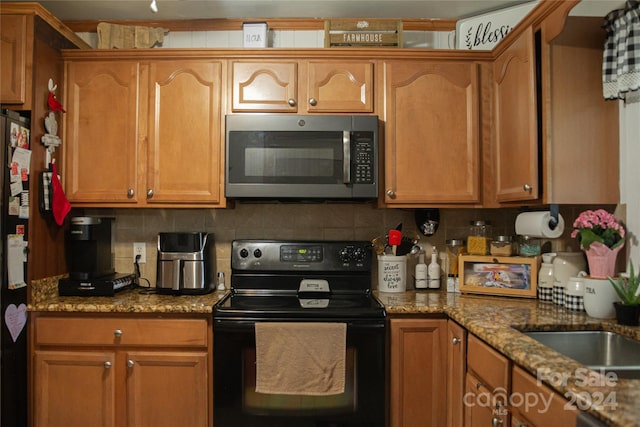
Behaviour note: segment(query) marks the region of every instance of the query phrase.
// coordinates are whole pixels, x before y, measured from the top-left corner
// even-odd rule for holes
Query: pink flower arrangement
[[[571,234],[572,238],[578,237],[579,242],[584,249],[589,249],[592,243],[599,242],[612,249],[624,244],[625,230],[621,224],[614,216],[603,209],[599,209],[594,211],[588,210],[581,213],[576,219],[573,224],[574,229]]]

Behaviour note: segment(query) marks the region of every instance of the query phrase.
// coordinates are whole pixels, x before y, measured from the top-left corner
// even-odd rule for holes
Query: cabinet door
[[[27,19],[27,15],[0,15],[0,27],[2,30],[0,33],[0,63],[2,64],[0,78],[0,102],[4,104],[23,104],[26,100],[26,81]]]
[[[219,203],[221,198],[221,120],[220,116],[221,96],[221,63],[209,61],[158,61],[150,65],[149,76],[149,110],[148,129],[149,141],[147,159],[147,186],[146,190],[147,203],[178,203],[182,202],[199,203]]]
[[[306,92],[307,96],[306,103],[306,111],[310,113],[317,112],[342,112],[369,113],[373,112],[373,63],[364,61],[328,61],[308,61],[307,66],[308,75]]]
[[[471,62],[423,61],[392,61],[384,63],[385,105],[385,204],[390,205],[399,204],[410,205],[459,203],[476,203],[480,201],[479,120],[478,64]]]
[[[443,319],[392,319],[390,323],[391,327],[390,396],[390,414],[392,427],[415,427],[441,426],[445,425],[446,409],[446,380],[445,367],[447,350],[446,346],[447,320]]]
[[[466,330],[450,319],[447,323],[447,340],[448,344],[447,365],[447,426],[452,427],[460,427],[463,423],[463,401],[466,366]]]
[[[207,352],[127,352],[126,357],[128,370],[126,382],[127,398],[127,415],[129,427],[153,426],[158,427],[173,427],[177,426],[206,427],[208,422],[207,408],[210,406],[208,400]]]
[[[496,152],[494,174],[497,201],[501,202],[538,199],[539,195],[539,175],[535,64],[533,30],[529,28],[495,60],[493,67],[495,104],[495,148]]]
[[[138,113],[140,72],[137,62],[93,61],[89,62],[71,62],[67,64],[66,106],[66,139],[64,143],[65,159],[65,189],[68,199],[72,202],[86,202],[120,204],[136,203],[139,198],[137,179],[139,159],[138,154]]]
[[[97,352],[35,351],[34,394],[36,404],[34,406],[34,427],[85,427],[89,426],[104,427],[115,426],[115,354],[111,352]]]
[[[254,111],[269,112],[298,112],[298,86],[297,77],[298,67],[297,62],[293,61],[270,62],[266,61],[255,62],[231,61],[232,87],[232,112],[250,112]]]
[[[503,392],[500,394],[493,394],[483,383],[470,373],[466,373],[465,392],[463,400],[464,410],[464,427],[508,426],[509,418],[509,413],[506,407],[506,403],[508,396]]]

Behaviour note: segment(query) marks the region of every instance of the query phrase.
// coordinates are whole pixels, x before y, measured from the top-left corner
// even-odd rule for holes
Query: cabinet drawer
[[[491,390],[495,390],[496,388],[500,387],[506,390],[508,386],[510,377],[509,363],[508,359],[503,356],[476,337],[470,334],[468,338],[467,349],[467,365],[469,370],[473,371],[478,378]]]
[[[535,377],[516,365],[513,370],[512,387],[512,394],[525,397],[525,399],[511,399],[512,408],[518,411],[531,425],[538,426],[549,426],[553,425],[564,426],[571,426],[576,425],[577,415],[577,408],[568,406],[566,400],[550,388],[542,384],[538,384]]]
[[[144,345],[178,347],[183,346],[207,346],[207,323],[205,319],[141,319],[91,318],[40,317],[35,319],[35,339],[36,345],[79,345],[83,346],[94,345]]]

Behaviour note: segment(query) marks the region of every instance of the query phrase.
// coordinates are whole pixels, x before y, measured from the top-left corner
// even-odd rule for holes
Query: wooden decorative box
[[[472,293],[532,298],[536,298],[537,282],[537,274],[539,263],[538,257],[503,257],[463,255],[459,259],[459,272],[460,292],[465,293]]]
[[[325,21],[325,47],[402,47],[402,32],[403,25],[401,20],[391,19],[332,19]]]

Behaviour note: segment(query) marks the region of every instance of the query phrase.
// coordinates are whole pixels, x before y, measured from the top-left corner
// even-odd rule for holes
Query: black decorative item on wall
[[[439,209],[435,208],[428,209],[415,209],[415,217],[416,225],[421,233],[426,236],[431,236],[436,233],[439,226],[440,218],[440,214]]]

